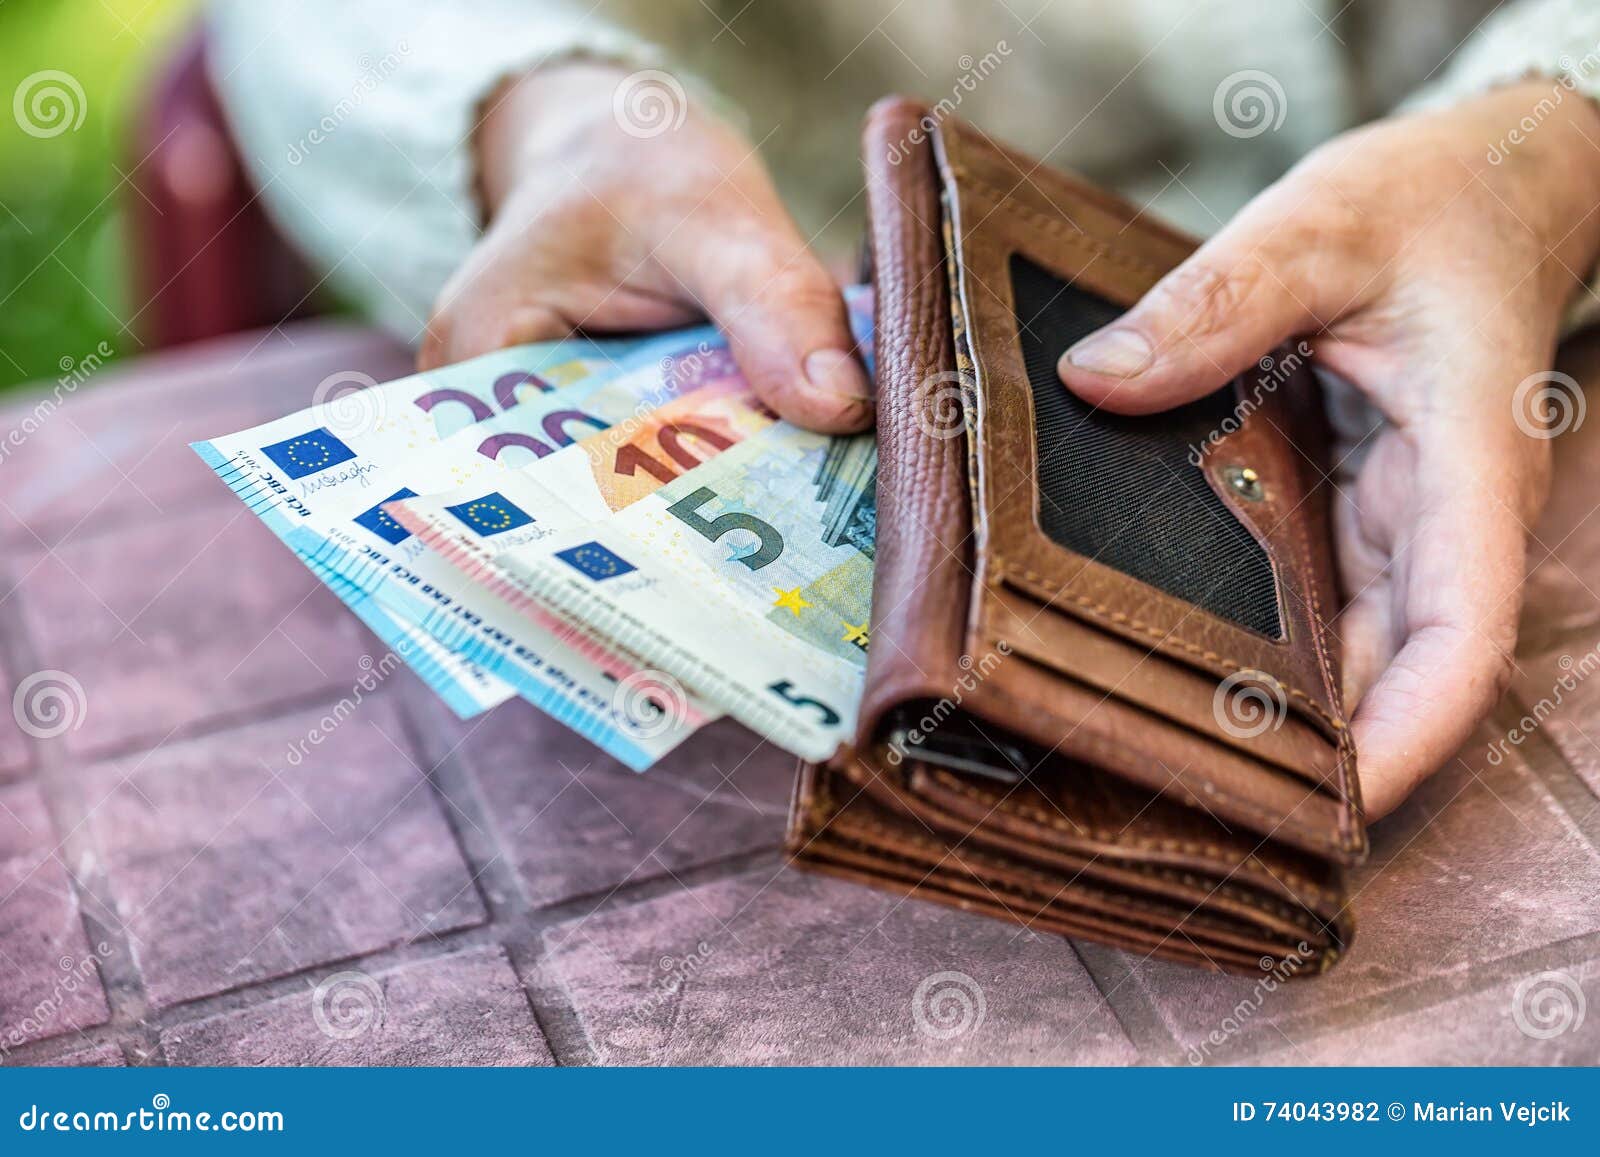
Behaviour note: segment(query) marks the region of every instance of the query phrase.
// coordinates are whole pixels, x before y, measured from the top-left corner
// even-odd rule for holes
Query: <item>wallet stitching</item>
[[[954,857],[958,863],[965,856],[982,865],[1023,875],[1038,882],[1046,888],[1055,888],[1055,897],[1068,892],[1070,887],[1062,887],[1055,877],[993,857],[976,850],[949,846],[917,834],[889,829],[875,820],[857,817],[851,821],[884,841],[898,841],[926,849],[929,853],[940,853],[940,858]],[[1158,917],[1162,924],[1171,924],[1169,911],[1125,893],[1099,889],[1075,879],[1070,885],[1072,889]],[[1280,906],[1279,913],[1305,929],[1320,923],[1312,912]],[[1204,924],[1230,931],[1226,918],[1196,907],[1178,923],[1178,927],[1197,914],[1203,915]],[[1038,905],[1037,899],[1017,886],[1000,880],[983,878],[969,871],[974,878],[981,880],[985,887],[998,887],[1015,895],[1030,898]],[[1038,906],[1041,912],[1048,911],[1054,900],[1047,900]],[[875,853],[882,854],[885,849],[876,846]],[[900,857],[915,864],[909,857]],[[1184,907],[1180,901],[1175,907]]]
[[[1168,839],[1154,840],[1137,837],[1127,838],[1091,827],[1088,831],[1090,838],[1116,846],[1144,850],[1176,851],[1203,856],[1213,860],[1226,860],[1230,857],[1218,845]],[[1339,898],[1290,871],[1274,872],[1251,854],[1240,865],[1253,862],[1296,892],[1305,891],[1316,900],[1334,902]],[[1018,814],[1056,830],[1081,834],[1084,829],[1059,816],[1052,816],[1021,801],[1013,805]],[[934,777],[947,787],[980,803],[992,802],[980,792],[946,773],[935,772]],[[1163,875],[1175,870],[1185,882],[1199,884],[1198,878],[1176,869],[1164,869],[1131,862],[1130,867]],[[1225,892],[1230,890],[1225,881],[1216,886]],[[1294,912],[1293,908],[1281,908],[1280,912]]]
[[[1315,582],[1308,582],[1306,587],[1311,613],[1314,648],[1323,677],[1325,693],[1335,702],[1334,680],[1325,645],[1326,630]],[[1341,796],[1340,825],[1345,847],[1353,847],[1352,817],[1353,809],[1349,796],[1350,787],[1348,761],[1342,758],[1337,761]],[[1303,522],[1294,524],[1294,541],[1299,545],[1302,573],[1309,575],[1314,573],[1311,566],[1309,541]],[[1338,748],[1343,753],[1347,747],[1348,736],[1340,721]]]
[[[952,174],[960,184],[977,185],[1003,205],[1006,211],[1026,218],[1032,226],[1084,247],[1097,256],[1133,272],[1159,278],[1167,271],[1163,267],[1121,250],[1105,240],[1041,212],[999,189],[995,184],[970,170],[955,168]]]

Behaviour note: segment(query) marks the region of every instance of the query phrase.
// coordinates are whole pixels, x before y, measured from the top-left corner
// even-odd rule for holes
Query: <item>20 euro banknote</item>
[[[717,338],[713,329],[704,328],[651,338],[604,344],[578,339],[503,350],[466,363],[377,385],[359,381],[359,375],[333,375],[318,388],[316,402],[306,409],[245,431],[194,444],[194,449],[277,536],[284,539],[321,504],[340,494],[368,490],[376,471],[470,427],[515,410],[526,398],[543,396],[572,384],[609,376]],[[372,605],[352,583],[328,584],[389,646],[394,647],[450,706],[465,717],[492,706],[513,694],[508,685],[455,655],[417,645],[420,631]],[[325,581],[330,572],[313,569]]]

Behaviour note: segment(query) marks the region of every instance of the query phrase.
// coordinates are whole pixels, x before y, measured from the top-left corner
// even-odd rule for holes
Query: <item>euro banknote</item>
[[[333,375],[318,388],[312,407],[260,427],[195,445],[197,451],[279,537],[461,715],[471,715],[518,693],[639,770],[722,710],[722,700],[705,697],[654,659],[654,648],[637,649],[558,607],[531,602],[519,584],[486,584],[471,566],[457,567],[463,537],[476,550],[479,530],[497,535],[496,552],[535,544],[562,528],[575,529],[605,515],[617,515],[777,422],[754,400],[720,337],[708,326],[612,343],[583,339],[523,347],[379,386],[353,390],[359,375]],[[396,516],[407,501],[460,496],[457,545],[435,553]],[[870,294],[847,290],[852,328],[870,360]],[[538,513],[521,523],[514,503],[484,502],[489,495],[517,498]],[[762,713],[741,707],[745,720],[760,725]]]
[[[194,444],[194,449],[274,534],[286,541],[296,526],[337,494],[368,490],[375,472],[469,428],[513,412],[527,399],[547,396],[573,384],[598,383],[640,365],[650,365],[719,340],[711,326],[609,344],[580,339],[511,348],[464,363],[378,385],[355,374],[333,374],[318,387],[311,407],[248,430]],[[505,700],[513,693],[509,685],[451,653],[420,645],[422,632],[371,603],[350,582],[328,582],[331,589],[432,687],[457,713],[467,717]],[[312,567],[323,581],[338,575]]]
[[[600,642],[567,625],[530,623],[489,588],[479,585],[395,521],[383,509],[388,500],[457,486],[472,500],[501,491],[524,474],[587,456],[595,443],[628,444],[631,431],[659,430],[682,457],[734,437],[739,424],[770,423],[773,416],[759,410],[725,348],[700,343],[600,381],[580,383],[523,402],[513,411],[475,425],[373,473],[366,486],[321,501],[290,532],[288,543],[303,557],[349,581],[389,613],[418,626],[440,644],[492,674],[635,769],[646,767],[719,712],[680,693],[675,710],[660,709],[626,680],[636,670]],[[572,701],[551,700],[550,684],[568,687]],[[508,457],[527,455],[521,470],[505,465]],[[543,531],[509,527],[508,539]],[[591,435],[574,443],[570,434],[586,429]],[[699,407],[684,405],[690,399],[706,399]]]
[[[459,502],[460,493],[404,498],[386,506],[395,519],[450,556],[478,582],[497,587],[522,612],[550,616],[606,641],[645,670],[715,704],[774,742],[808,759],[826,759],[853,730],[868,649],[875,506],[876,446],[871,436],[830,437],[774,421],[615,510],[590,501],[582,512],[539,484],[530,470],[514,482],[515,503],[505,493]],[[464,520],[476,523],[478,534],[464,550],[458,528]],[[517,542],[497,542],[499,527],[524,529]]]

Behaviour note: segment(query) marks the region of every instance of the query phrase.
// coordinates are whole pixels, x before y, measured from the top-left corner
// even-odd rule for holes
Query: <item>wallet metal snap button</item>
[[[1232,491],[1243,499],[1253,502],[1263,500],[1265,493],[1259,475],[1252,467],[1228,466],[1222,469],[1223,480]]]

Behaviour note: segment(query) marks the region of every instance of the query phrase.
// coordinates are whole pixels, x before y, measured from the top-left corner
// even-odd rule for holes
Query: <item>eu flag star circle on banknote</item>
[[[403,487],[378,503],[359,514],[352,521],[377,535],[392,545],[397,545],[411,536],[411,532],[404,527],[383,509],[386,504],[416,497],[416,492],[409,488]]]
[[[596,581],[617,577],[635,570],[634,566],[598,542],[588,542],[556,553],[555,556],[587,577]]]
[[[506,532],[531,523],[533,518],[498,492],[490,492],[482,497],[468,502],[445,507],[447,511],[480,535],[487,537]]]
[[[323,426],[302,435],[262,447],[262,453],[270,459],[291,479],[298,479],[353,459],[357,456],[346,444]]]

